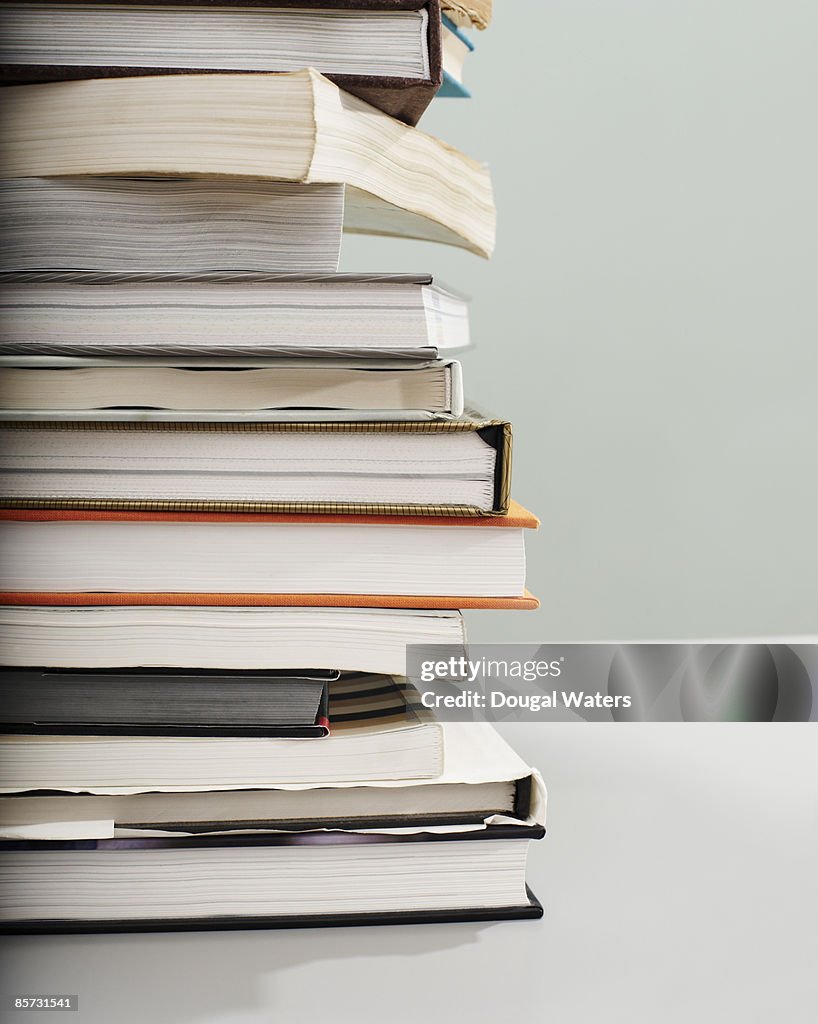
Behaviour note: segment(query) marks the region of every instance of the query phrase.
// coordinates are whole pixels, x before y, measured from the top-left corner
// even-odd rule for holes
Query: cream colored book
[[[62,82],[10,87],[4,90],[2,174],[5,179],[100,176],[243,179],[346,186],[344,225],[346,231],[408,237],[457,245],[486,257],[492,253],[495,234],[495,211],[488,169],[439,140],[407,126],[341,90],[312,69],[283,74],[193,74]]]
[[[436,361],[423,364],[383,365],[370,361],[338,365],[316,360],[300,363],[268,360],[249,363],[210,360],[183,366],[136,359],[76,360],[76,366],[8,366],[0,356],[0,419],[116,419],[157,414],[182,419],[189,414],[203,413],[215,419],[265,419],[274,413],[284,419],[344,419],[396,418],[430,419],[442,415],[460,415],[463,410],[460,363],[452,361]]]
[[[476,28],[482,30],[488,27],[492,17],[493,0],[443,0],[441,5],[444,12],[455,24],[469,28]]]

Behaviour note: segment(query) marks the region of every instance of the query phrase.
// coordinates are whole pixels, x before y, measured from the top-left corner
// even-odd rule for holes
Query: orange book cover
[[[135,592],[54,592],[10,591],[0,593],[0,603],[9,605],[94,606],[118,605],[227,606],[345,607],[421,609],[497,609],[532,610],[539,607],[539,600],[527,591],[518,597],[415,596],[395,595],[240,593]],[[272,523],[361,524],[441,527],[512,528],[536,529],[540,523],[535,516],[516,502],[511,502],[509,512],[504,516],[468,517],[452,517],[257,513],[213,513],[23,509],[15,510],[0,510],[0,520],[35,522],[77,521],[99,522]]]

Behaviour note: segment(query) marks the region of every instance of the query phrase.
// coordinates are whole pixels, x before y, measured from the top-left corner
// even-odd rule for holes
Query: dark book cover
[[[0,733],[30,735],[53,735],[319,738],[329,734],[328,697],[329,680],[338,674],[316,672],[314,676],[280,672],[231,672],[212,670],[166,670],[10,668],[0,671]]]
[[[514,906],[488,907],[393,912],[306,914],[266,916],[221,916],[197,919],[181,918],[155,920],[135,919],[103,920],[37,920],[18,922],[11,921],[0,923],[0,933],[11,934],[105,933],[128,932],[233,930],[463,922],[537,919],[543,917],[543,907],[526,886],[527,903]],[[311,833],[169,838],[127,839],[52,842],[16,841],[0,843],[0,851],[47,850],[185,849],[227,847],[335,845],[339,846],[412,843],[489,842],[508,839],[531,840],[543,838],[545,831],[542,826],[499,825],[475,832],[381,835],[353,833]]]
[[[296,8],[301,9],[343,9],[367,11],[428,10],[427,42],[430,74],[426,80],[402,77],[339,74],[326,76],[340,88],[401,121],[411,125],[416,124],[442,84],[441,27],[441,13],[439,0],[185,0],[184,6]],[[212,69],[178,69],[112,66],[107,67],[0,63],[0,83],[10,85],[98,78],[178,74],[205,74]],[[140,4],[145,0],[116,0],[121,4]],[[247,73],[236,69],[224,68],[218,73]],[[68,4],[79,0],[53,0]],[[105,0],[89,0],[100,4]],[[271,66],[270,73],[278,70]]]

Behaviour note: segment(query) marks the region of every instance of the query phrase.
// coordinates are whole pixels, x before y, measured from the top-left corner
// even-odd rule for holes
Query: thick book
[[[545,820],[547,796],[540,774],[525,763],[488,723],[441,723],[445,756],[443,772],[434,779],[373,781],[363,784],[283,784],[253,789],[230,787],[181,791],[165,788],[150,792],[110,791],[106,793],[55,793],[47,791],[9,795],[0,799],[0,839],[42,839],[47,841],[139,837],[154,835],[198,835],[244,832],[343,830],[439,832],[466,828],[480,830],[494,824],[542,825]]]
[[[348,92],[400,120],[415,125],[441,85],[441,15],[438,0],[186,0],[174,5],[131,0],[77,2],[49,0],[40,3],[10,2],[0,3],[0,78],[7,84],[156,74],[218,72],[289,72],[312,66]]]
[[[416,608],[374,607],[348,606],[327,596],[324,607],[307,607],[291,597],[289,605],[270,606],[270,601],[226,595],[15,594],[0,597],[0,647],[3,663],[14,667],[109,668],[205,668],[238,671],[286,670],[296,666],[402,675],[407,671],[406,647],[410,644],[447,644],[464,650],[465,636],[461,613],[422,605]]]
[[[71,368],[75,358],[135,357],[168,360],[213,358],[221,365],[228,359],[365,359],[396,359],[419,362],[470,345],[467,300],[435,282],[430,275],[369,274],[173,273],[98,273],[72,272],[0,274],[0,353],[6,366],[15,355],[32,361],[26,365]]]
[[[543,827],[496,825],[480,831],[469,830],[439,834],[369,834],[342,832],[54,842],[12,842],[0,844],[0,929],[10,932],[138,931],[289,927],[540,918],[543,909],[525,884],[529,841],[543,838]]]
[[[354,674],[329,683],[329,719],[332,724],[331,734],[317,743],[251,734],[193,736],[163,733],[155,735],[6,733],[0,737],[0,759],[3,765],[2,789],[6,792],[40,790],[106,791],[121,788],[144,792],[160,787],[213,789],[224,785],[251,788],[287,783],[364,782],[375,780],[434,778],[443,772],[442,729],[430,711],[425,709],[411,684],[389,677]]]
[[[40,271],[73,273],[73,279],[90,278],[93,271],[161,274],[184,269],[188,275],[212,272],[299,272],[306,275],[332,273],[337,270],[344,227],[345,193],[343,184],[303,184],[281,181],[222,179],[36,177],[0,180],[0,214],[6,243],[0,255],[0,270],[28,274]],[[62,301],[63,310],[54,309],[47,322],[65,313],[67,340],[76,335],[72,328],[82,315],[80,307],[69,313],[70,302]],[[105,308],[88,311],[91,331],[101,328]],[[158,323],[155,330],[133,309],[134,319],[156,338],[166,324]],[[112,315],[110,329],[118,332],[123,316]],[[99,291],[93,294],[99,303],[115,293]],[[190,311],[190,329],[196,330],[197,313]],[[36,333],[41,323],[36,318],[31,326]],[[77,301],[92,297],[78,292]],[[182,307],[177,307],[176,320],[181,319]],[[15,315],[15,328],[22,321]]]
[[[314,738],[329,735],[328,688],[331,674],[260,672],[227,673],[201,669],[163,670],[14,669],[6,667],[0,673],[0,733],[34,735],[164,736],[223,737],[240,736]]]
[[[448,243],[487,257],[492,253],[495,233],[495,209],[488,169],[444,143],[389,117],[343,91],[312,69],[283,74],[185,75],[61,82],[4,88],[2,117],[4,138],[0,174],[5,179],[84,177],[96,194],[120,187],[116,178],[162,177],[203,179],[205,189],[226,178],[346,186],[344,229]],[[29,210],[22,225],[10,232],[3,270],[38,269],[16,265],[31,244]],[[121,264],[84,267],[96,270],[126,270]],[[141,242],[148,247],[155,240],[145,234]],[[52,214],[59,218],[59,203],[52,203]],[[52,262],[40,269],[61,269]],[[62,231],[71,228],[63,215]]]
[[[0,419],[68,420],[72,419],[115,420],[153,413],[183,420],[187,415],[205,413],[211,418],[263,420],[273,411],[278,417],[293,418],[420,419],[462,415],[464,407],[461,366],[457,361],[387,364],[373,360],[338,363],[315,360],[294,362],[285,360],[187,360],[182,367],[174,361],[142,357],[76,358],[68,365],[43,365],[43,357],[29,357],[0,357]]]
[[[159,422],[137,416],[127,421],[4,421],[0,426],[0,507],[253,512],[373,513],[442,516],[480,516],[509,511],[512,437],[510,423],[469,410],[456,419],[371,421],[315,420],[247,422],[208,422],[207,414],[181,422]]]
[[[4,552],[0,573],[0,591],[7,592],[189,593],[389,595],[422,597],[521,598],[525,595],[525,531],[538,528],[538,519],[515,503],[506,516],[434,520],[405,517],[296,516],[247,514],[79,512],[15,510],[0,511],[0,547]]]

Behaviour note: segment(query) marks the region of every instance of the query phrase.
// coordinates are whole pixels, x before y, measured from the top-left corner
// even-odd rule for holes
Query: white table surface
[[[575,725],[510,725],[504,730],[520,751],[542,769],[550,790],[549,835],[531,849],[530,882],[547,910],[542,922],[254,932],[6,938],[2,992],[79,993],[81,1008],[70,1023],[259,1024],[269,1021],[408,1022],[447,1020],[491,1024],[513,1019],[634,1024],[814,1023],[818,996],[818,747],[814,725]],[[3,1015],[2,1021],[54,1021],[53,1012]]]

